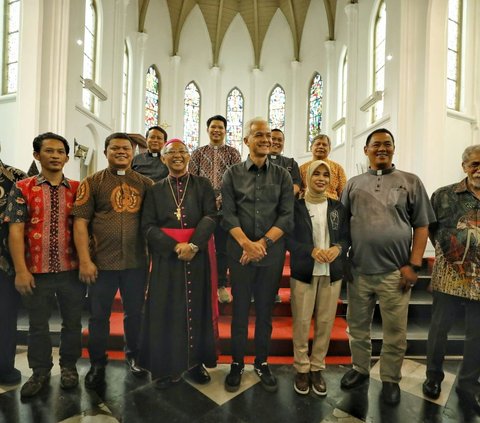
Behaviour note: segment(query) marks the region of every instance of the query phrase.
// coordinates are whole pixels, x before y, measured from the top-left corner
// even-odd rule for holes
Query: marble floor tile
[[[253,365],[245,365],[245,367],[240,387],[238,391],[233,393],[226,391],[224,385],[225,379],[230,370],[230,364],[219,364],[215,369],[207,369],[211,377],[211,382],[205,385],[197,384],[190,380],[186,376],[185,380],[190,384],[217,404],[221,405],[229,401],[233,398],[239,395],[259,382],[259,378],[254,372]]]
[[[87,410],[78,415],[72,416],[58,423],[119,423],[119,421],[113,416],[108,408],[105,404],[101,404],[95,409]]]

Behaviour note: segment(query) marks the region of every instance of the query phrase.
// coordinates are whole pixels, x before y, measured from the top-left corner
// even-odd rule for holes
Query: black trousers
[[[218,288],[227,286],[227,279],[228,259],[226,249],[228,234],[221,226],[220,224],[217,224],[214,234],[215,247],[216,253],[217,264],[218,284]]]
[[[231,329],[232,355],[233,361],[243,364],[248,336],[248,330],[249,310],[253,293],[256,316],[255,321],[255,363],[260,364],[267,361],[269,351],[272,329],[272,310],[282,271],[285,257],[284,253],[267,266],[255,266],[250,264],[243,266],[236,260],[229,258],[230,277],[233,297],[233,315]]]
[[[478,392],[480,388],[479,382],[480,372],[480,301],[470,300],[460,297],[433,291],[432,320],[428,336],[427,349],[427,377],[442,381],[444,377],[443,364],[446,348],[448,334],[455,320],[455,316],[461,307],[465,306],[465,332],[464,355],[458,377],[458,386],[462,389]]]
[[[125,348],[126,356],[135,358],[138,353],[140,332],[145,298],[146,268],[114,270],[99,270],[96,283],[89,286],[90,311],[88,348],[91,364],[105,365],[107,361],[106,353],[110,327],[109,323],[113,301],[118,289],[120,290],[124,312],[123,322],[124,326]]]
[[[14,284],[14,277],[0,270],[0,376],[8,374],[13,371],[16,352],[16,343],[17,317],[20,295],[16,290]]]
[[[81,354],[81,316],[86,289],[84,284],[78,280],[78,270],[57,273],[33,274],[36,285],[32,295],[26,295],[22,297],[23,303],[29,314],[28,355],[29,367],[36,373],[47,373],[53,365],[52,358],[52,346],[49,331],[49,319],[56,299],[58,304],[62,320],[62,325],[60,337],[60,346],[59,350],[61,367],[73,367]]]

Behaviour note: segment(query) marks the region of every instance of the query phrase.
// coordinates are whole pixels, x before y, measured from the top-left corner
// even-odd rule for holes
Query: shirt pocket
[[[388,194],[387,203],[388,207],[393,207],[399,209],[405,209],[407,204],[408,196],[408,192],[406,188],[401,186],[399,187],[391,188]]]

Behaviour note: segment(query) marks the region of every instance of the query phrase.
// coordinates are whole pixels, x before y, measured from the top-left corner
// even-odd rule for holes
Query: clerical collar
[[[373,175],[378,176],[386,175],[392,173],[395,169],[395,165],[391,164],[393,165],[389,168],[387,169],[379,169],[375,170],[370,168],[368,170],[369,173]]]
[[[122,176],[126,175],[126,174],[129,169],[121,169],[111,168],[110,166],[109,170],[112,174],[120,176]]]
[[[148,155],[152,157],[159,157],[160,155],[160,153],[156,152],[152,152],[148,151]]]
[[[268,157],[271,159],[275,160],[277,159],[277,155],[273,154],[269,154]]]

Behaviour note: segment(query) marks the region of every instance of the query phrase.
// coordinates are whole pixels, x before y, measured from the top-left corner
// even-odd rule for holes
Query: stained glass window
[[[230,92],[227,97],[226,117],[227,121],[227,132],[226,143],[231,146],[237,148],[241,153],[243,144],[243,122],[244,100],[242,93],[238,88],[233,88]]]
[[[448,34],[447,38],[448,42],[447,47],[447,95],[446,102],[449,109],[459,110],[460,106],[460,86],[461,64],[462,27],[462,17],[463,13],[462,0],[448,0]]]
[[[9,94],[17,92],[18,70],[19,38],[20,20],[20,0],[5,0],[4,9],[4,38],[3,71],[4,77],[2,87],[2,94]]]
[[[201,97],[200,92],[196,84],[192,81],[186,86],[184,94],[184,141],[190,151],[196,149],[199,145],[200,117],[200,109]]]
[[[127,120],[128,95],[128,88],[129,66],[129,53],[127,44],[125,43],[124,47],[123,64],[122,88],[122,107],[121,126],[122,130],[126,132]]]
[[[97,17],[95,1],[93,0],[86,0],[85,5],[84,43],[83,60],[83,78],[95,80],[96,56],[97,28]],[[92,111],[94,110],[94,96],[90,91],[84,88],[82,98],[84,107]]]
[[[145,131],[152,126],[158,125],[159,121],[159,87],[160,81],[159,74],[155,66],[153,65],[148,68],[146,76],[145,108],[145,112],[144,121]]]
[[[285,103],[286,101],[285,92],[281,86],[277,84],[273,89],[270,94],[269,99],[269,122],[271,129],[281,129],[283,132],[285,129]]]
[[[373,90],[376,91],[384,91],[385,85],[385,68],[386,28],[386,22],[387,18],[385,1],[382,1],[379,5],[374,27],[374,67]],[[383,99],[374,104],[372,111],[372,122],[374,122],[383,116],[384,103]]]
[[[312,140],[315,136],[321,133],[322,127],[323,99],[323,81],[321,75],[316,72],[311,81],[309,92],[309,103],[308,134],[308,143],[307,148],[309,151]]]

